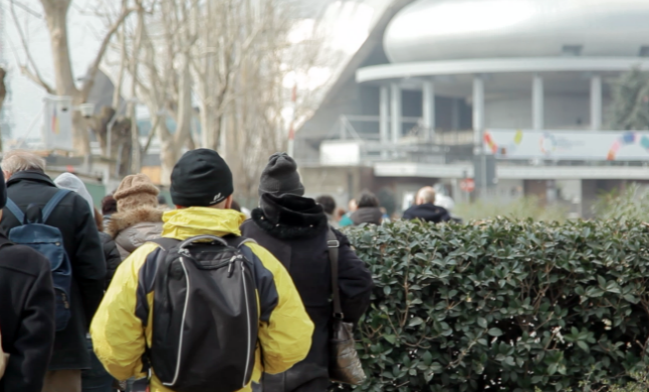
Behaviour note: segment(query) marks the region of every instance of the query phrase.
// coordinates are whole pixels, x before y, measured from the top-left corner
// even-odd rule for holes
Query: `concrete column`
[[[380,121],[379,125],[380,141],[383,145],[388,144],[390,139],[389,134],[389,130],[390,126],[389,121],[389,109],[390,104],[389,99],[389,91],[388,86],[380,86],[380,104],[379,113]]]
[[[482,132],[484,131],[485,123],[485,114],[484,91],[484,81],[482,75],[475,75],[473,81],[473,118],[474,140],[476,146],[482,146]]]
[[[428,80],[423,82],[422,89],[422,108],[423,126],[425,129],[425,140],[432,141],[434,133],[435,125],[435,103],[434,84],[432,80]]]
[[[600,130],[602,126],[602,79],[600,75],[595,75],[591,77],[590,94],[590,125],[592,130]]]
[[[532,92],[532,128],[535,130],[544,130],[544,90],[543,81],[542,77],[538,74],[536,74],[533,79]]]
[[[399,85],[396,83],[392,83],[390,87],[391,87],[390,101],[391,103],[391,129],[392,143],[397,144],[402,135],[402,104],[401,91]]]

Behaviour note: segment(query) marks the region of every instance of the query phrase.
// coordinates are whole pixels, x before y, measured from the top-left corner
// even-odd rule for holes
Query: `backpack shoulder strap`
[[[14,215],[19,222],[20,225],[23,225],[25,221],[25,215],[12,199],[8,198],[7,197],[6,205],[7,209]]]
[[[333,314],[334,318],[343,319],[344,315],[342,311],[338,280],[338,271],[339,251],[340,243],[332,228],[328,226],[327,238],[328,252],[331,265],[331,277],[333,296],[333,306],[334,310]]]
[[[170,249],[175,245],[181,242],[182,241],[172,238],[165,237],[162,237],[148,241],[158,244],[160,248],[164,251],[168,251]]]
[[[58,204],[62,201],[64,197],[68,195],[71,191],[70,190],[60,189],[47,203],[43,208],[42,213],[42,222],[45,223]]]

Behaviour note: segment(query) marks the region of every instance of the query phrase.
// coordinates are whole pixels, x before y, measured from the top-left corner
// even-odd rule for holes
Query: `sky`
[[[0,60],[9,71],[8,80],[12,95],[10,105],[12,119],[15,124],[13,138],[33,138],[39,135],[41,122],[40,115],[44,93],[43,89],[21,74],[19,66],[26,63],[26,58],[15,23],[10,12],[8,0],[2,0],[5,12],[0,16],[5,32],[3,52],[0,56]],[[371,26],[391,0],[364,0],[348,1],[331,1],[324,14],[325,21],[328,25],[328,44],[352,56],[365,39]],[[92,7],[98,0],[74,0],[68,16],[69,42],[74,72],[77,77],[84,74],[87,67],[93,60],[106,27],[104,21],[93,13]],[[25,34],[28,47],[41,74],[48,83],[54,84],[51,52],[48,32],[42,15],[43,11],[39,0],[15,0],[30,10],[15,7],[19,23]],[[332,70],[316,70],[313,76],[318,85],[317,79],[325,80]],[[300,28],[304,29],[304,23],[308,26],[308,20],[296,25],[294,39],[299,40]]]

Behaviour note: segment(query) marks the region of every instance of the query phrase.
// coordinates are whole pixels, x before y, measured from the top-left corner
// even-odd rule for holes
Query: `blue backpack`
[[[46,224],[46,222],[55,208],[70,191],[66,190],[59,190],[42,209],[40,218],[35,221],[28,221],[25,215],[11,199],[7,199],[6,207],[17,219],[21,225],[10,229],[8,236],[10,241],[14,243],[28,246],[41,253],[50,261],[56,302],[55,315],[56,331],[64,330],[67,326],[71,316],[70,305],[70,297],[72,278],[71,263],[65,250],[61,231],[57,228]]]

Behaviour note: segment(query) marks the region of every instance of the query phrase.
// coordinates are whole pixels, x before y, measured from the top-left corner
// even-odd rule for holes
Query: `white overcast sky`
[[[15,124],[13,137],[36,137],[40,132],[40,120],[36,120],[42,106],[43,90],[21,74],[18,65],[26,61],[25,54],[14,22],[9,9],[9,0],[0,0],[4,5],[4,15],[0,15],[0,23],[4,23],[5,37],[1,59],[9,71],[8,81],[12,92],[11,103],[11,115]],[[358,0],[359,4],[348,0],[344,2],[332,0],[329,11],[339,9],[328,23],[332,24],[332,35],[329,39],[331,45],[352,54],[365,39],[370,28],[391,0]],[[69,33],[69,43],[75,76],[79,77],[84,74],[88,65],[94,58],[104,26],[102,20],[92,14],[91,6],[98,0],[74,0],[68,17]],[[29,48],[41,74],[50,84],[54,84],[51,52],[48,32],[43,19],[33,15],[16,6],[16,11],[26,35]],[[43,14],[42,7],[39,0],[16,0],[37,14]],[[334,15],[334,11],[326,14]]]

